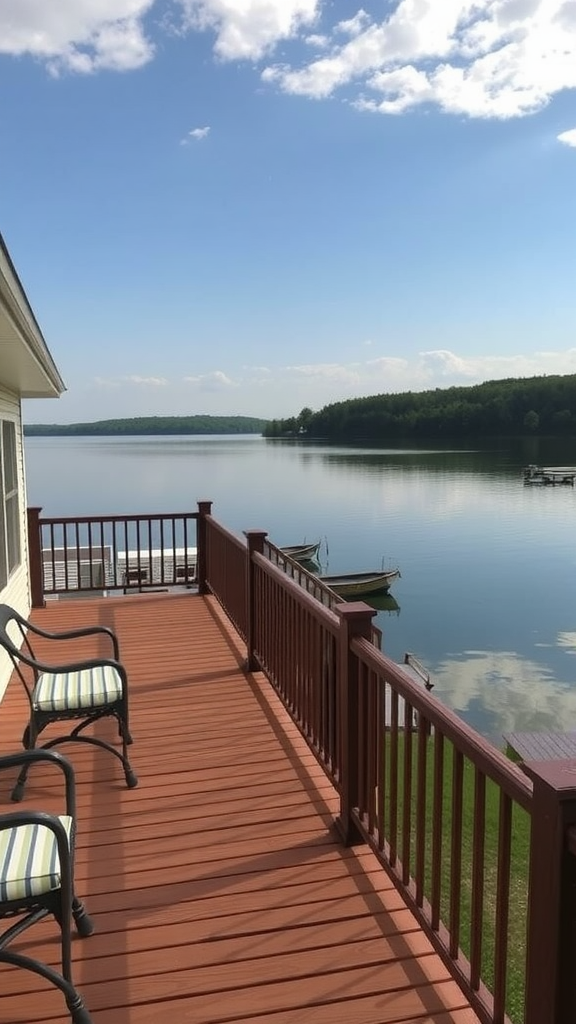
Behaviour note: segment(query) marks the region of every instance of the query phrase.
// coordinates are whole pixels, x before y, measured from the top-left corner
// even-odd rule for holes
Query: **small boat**
[[[294,560],[299,562],[316,560],[321,543],[321,539],[316,542],[280,547],[281,552]]]
[[[393,569],[368,572],[360,572],[337,575],[319,575],[318,579],[326,586],[340,596],[348,598],[353,597],[359,597],[365,594],[387,592],[394,581],[401,576],[399,569]]]

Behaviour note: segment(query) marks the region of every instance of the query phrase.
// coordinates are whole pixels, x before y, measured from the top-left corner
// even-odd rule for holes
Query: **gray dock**
[[[576,732],[567,733],[552,731],[544,732],[517,732],[507,733],[503,737],[507,745],[507,755],[516,761],[549,761],[576,758]]]

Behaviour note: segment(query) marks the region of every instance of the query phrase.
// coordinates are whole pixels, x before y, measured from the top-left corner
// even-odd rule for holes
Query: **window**
[[[13,571],[20,565],[21,559],[20,528],[20,518],[16,446],[16,430],[14,422],[1,420],[0,441],[0,588],[4,587]]]

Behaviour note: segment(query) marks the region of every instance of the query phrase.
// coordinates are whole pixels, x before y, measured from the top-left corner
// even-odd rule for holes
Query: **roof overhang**
[[[0,385],[24,398],[38,398],[57,397],[67,390],[49,351],[3,239],[0,234]]]

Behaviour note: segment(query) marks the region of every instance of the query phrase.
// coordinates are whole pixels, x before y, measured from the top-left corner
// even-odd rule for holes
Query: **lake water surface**
[[[493,443],[485,447],[455,446],[410,448],[340,447],[244,437],[26,438],[29,504],[42,506],[44,516],[194,511],[198,499],[212,499],[214,516],[232,531],[264,529],[278,546],[323,537],[322,564],[334,573],[399,565],[402,576],[392,588],[399,609],[379,611],[376,622],[384,631],[384,650],[397,661],[410,649],[426,664],[436,683],[434,694],[499,745],[504,731],[549,728],[576,730],[576,488],[525,486],[521,470],[526,463],[576,466],[576,442]]]

